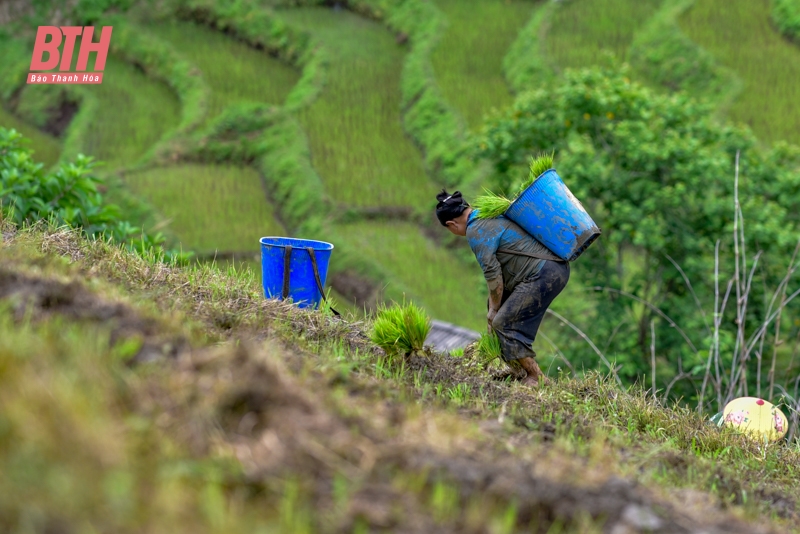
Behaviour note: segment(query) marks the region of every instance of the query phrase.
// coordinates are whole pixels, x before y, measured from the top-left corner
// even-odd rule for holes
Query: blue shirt
[[[537,254],[552,254],[546,247],[511,220],[503,216],[493,219],[477,219],[478,210],[473,209],[468,218],[466,234],[470,246],[488,282],[502,276],[505,291],[512,291],[518,284],[531,278],[541,270],[544,260],[519,255],[497,252],[498,248]]]

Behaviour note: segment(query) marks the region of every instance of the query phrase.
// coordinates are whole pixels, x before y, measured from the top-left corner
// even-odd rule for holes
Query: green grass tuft
[[[482,219],[489,219],[498,217],[504,214],[511,204],[511,200],[503,196],[494,193],[486,189],[486,194],[476,198],[472,206],[478,211],[477,218]]]
[[[412,302],[406,304],[380,307],[370,333],[370,339],[389,354],[408,354],[422,349],[425,340],[431,328],[431,321],[423,309]]]

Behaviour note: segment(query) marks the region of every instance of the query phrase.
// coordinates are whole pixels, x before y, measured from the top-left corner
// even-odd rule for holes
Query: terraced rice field
[[[129,175],[126,179],[132,188],[151,202],[163,216],[172,220],[170,228],[184,246],[205,253],[216,251],[258,251],[258,238],[267,235],[285,235],[285,229],[277,220],[258,173],[250,168],[222,166],[181,165]],[[256,102],[280,105],[299,78],[299,73],[291,67],[230,37],[202,26],[188,22],[175,21],[147,24],[147,31],[171,45],[189,61],[199,68],[210,89],[209,108],[206,123],[228,106],[244,102]]]
[[[126,176],[126,181],[133,191],[147,200],[165,217],[170,221],[168,228],[175,234],[184,248],[206,253],[216,251],[259,251],[258,239],[268,235],[285,235],[285,230],[276,219],[272,206],[268,201],[260,176],[254,169],[247,167],[201,165],[182,165],[133,173]]]
[[[737,74],[744,83],[743,90],[729,110],[729,115],[732,120],[749,124],[761,141],[774,142],[782,139],[800,145],[800,108],[796,105],[800,100],[800,47],[783,38],[770,23],[770,0],[697,0],[695,4],[680,20],[681,27],[690,38],[713,54],[723,64]]]
[[[173,21],[147,25],[147,31],[168,42],[179,52],[200,69],[211,90],[207,120],[213,119],[226,107],[232,104],[244,102],[259,102],[280,105],[299,79],[299,72],[290,66],[239,41],[203,26],[189,22]]]
[[[477,128],[482,122],[485,115],[493,108],[501,108],[511,103],[512,98],[502,72],[503,58],[522,27],[529,19],[535,8],[534,2],[527,0],[472,0],[468,2],[461,0],[436,0],[436,4],[446,17],[449,24],[431,58],[437,82],[445,98],[464,118],[470,128]]]
[[[281,11],[281,15],[287,22],[310,31],[327,49],[330,62],[325,86],[320,96],[312,105],[297,114],[308,136],[313,164],[323,181],[329,196],[340,204],[359,207],[378,206],[414,206],[429,202],[434,188],[427,178],[419,152],[404,132],[401,121],[401,103],[400,82],[404,53],[392,34],[382,25],[344,10],[325,8],[298,8]]]
[[[58,139],[39,130],[33,126],[26,123],[0,107],[0,127],[15,129],[31,141],[28,145],[34,152],[34,159],[42,163],[48,168],[58,161],[61,151],[61,145]]]
[[[427,239],[414,224],[395,222],[387,223],[363,222],[337,226],[333,231],[335,235],[347,240],[351,247],[361,248],[388,273],[401,282],[414,294],[406,296],[424,305],[430,314],[435,318],[480,330],[485,329],[486,298],[480,290],[483,283],[483,276],[477,263],[467,264],[457,258],[450,252]],[[403,299],[402,290],[390,282],[384,292],[388,298]]]
[[[566,0],[559,3],[554,9],[544,42],[544,52],[548,61],[557,72],[569,68],[580,68],[603,63],[609,52],[619,60],[625,60],[635,33],[657,10],[662,0]]]
[[[105,169],[114,169],[133,164],[179,122],[180,107],[176,95],[164,84],[153,80],[131,65],[109,55],[104,73],[103,83],[99,85],[83,86],[84,91],[90,91],[98,101],[98,107],[85,136],[79,140],[78,150],[106,162]],[[72,158],[77,154],[64,154],[68,158]]]

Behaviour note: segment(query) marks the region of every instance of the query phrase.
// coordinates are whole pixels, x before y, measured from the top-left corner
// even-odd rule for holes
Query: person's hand
[[[488,331],[490,334],[493,330],[492,322],[495,317],[498,311],[491,308],[490,308],[487,314],[488,327]]]

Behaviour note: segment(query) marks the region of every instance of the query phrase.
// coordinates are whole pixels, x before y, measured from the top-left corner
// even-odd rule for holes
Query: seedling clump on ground
[[[408,354],[422,350],[424,342],[431,328],[431,321],[423,309],[412,302],[406,304],[380,307],[370,333],[370,339],[390,355]]]

